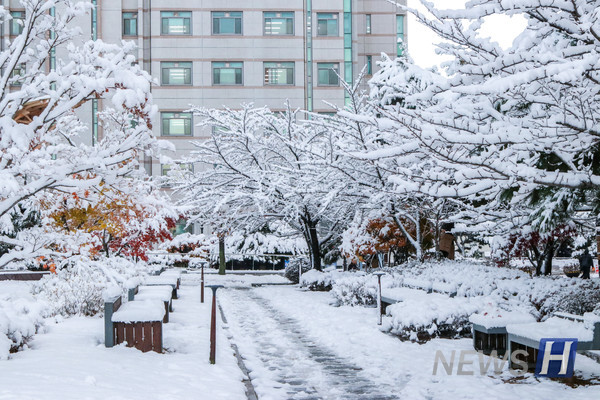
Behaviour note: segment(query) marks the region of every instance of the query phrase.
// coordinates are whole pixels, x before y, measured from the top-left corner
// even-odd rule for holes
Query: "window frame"
[[[193,28],[193,22],[192,20],[193,16],[191,11],[160,11],[160,28],[161,36],[191,36]],[[178,32],[174,33],[165,30],[164,20],[168,20],[171,19],[177,19],[188,20],[189,28],[189,32],[183,33]],[[180,16],[176,14],[185,14],[185,16]],[[185,28],[185,21],[182,26]],[[167,14],[173,14],[172,16],[168,16]]]
[[[211,64],[211,68],[212,86],[244,86],[244,63],[240,61],[213,61]],[[241,69],[241,83],[215,83],[215,69]],[[227,64],[236,64],[240,67],[227,67]],[[225,66],[216,68],[215,64],[225,64]],[[233,75],[236,77],[238,75]]]
[[[211,34],[214,36],[243,36],[243,11],[211,11]],[[240,32],[228,33],[223,33],[221,32],[215,33],[215,19],[237,19],[239,18],[240,22]],[[233,13],[240,13],[239,17],[235,17],[231,16],[227,16],[227,14],[231,14]],[[218,14],[224,14],[224,17],[215,16]],[[234,21],[234,32],[237,26]],[[221,24],[219,21],[219,29],[221,28]]]
[[[11,20],[10,21],[10,30],[9,35],[12,36],[16,36],[20,35],[23,31],[24,27],[24,22],[26,15],[25,16],[25,11],[21,10],[17,10],[13,11],[10,11]],[[22,24],[17,24],[16,21],[18,20],[22,21]],[[15,27],[19,27],[18,32],[15,33]],[[16,17],[16,13],[17,14],[21,15],[18,17]]]
[[[330,62],[324,63],[317,63],[317,87],[340,87],[340,63]],[[332,76],[333,71],[338,72],[335,75],[337,82],[336,84],[326,83],[322,83],[320,79],[321,77],[320,71],[328,71],[328,82]],[[327,65],[329,67],[323,67]],[[337,70],[335,69],[337,65]]]
[[[138,35],[138,12],[136,11],[123,11],[122,14],[122,36],[125,37],[137,37]],[[127,34],[125,33],[126,21],[132,21],[130,20],[135,20],[135,34],[131,34],[131,33]],[[126,18],[126,15],[135,15],[135,19],[131,18]]]
[[[193,137],[193,113],[186,112],[166,111],[162,111],[161,114],[161,128],[160,126],[161,132],[161,136],[170,137]],[[170,123],[169,126],[168,133],[165,132],[165,120],[172,120],[174,119],[189,120],[189,133],[179,134],[171,134],[170,129],[171,131]],[[173,115],[173,118],[166,118],[167,115]],[[182,118],[181,115],[189,116],[189,118]],[[185,121],[184,123],[184,131],[186,128]]]
[[[189,61],[164,61],[160,63],[160,70],[161,86],[193,86],[193,62]],[[165,69],[176,69],[174,68],[183,69],[188,69],[184,67],[180,67],[180,66],[176,64],[184,64],[189,65],[189,83],[165,83],[164,79],[165,75],[164,73]],[[171,67],[167,67],[168,64],[175,64]],[[185,80],[185,74],[184,76],[184,82]]]
[[[295,86],[295,61],[288,61],[274,62],[268,61],[270,62],[263,62],[263,70],[264,76],[263,78],[264,86]],[[292,83],[269,83],[266,77],[271,75],[267,75],[267,69],[273,69],[277,68],[284,69],[291,69],[287,67],[268,66],[272,64],[277,64],[284,65],[282,64],[291,65],[292,75],[291,73],[292,79]]]
[[[267,11],[263,11],[263,36],[295,36],[295,11],[285,11],[279,12]],[[276,34],[272,33],[267,33],[267,19],[273,20],[274,19],[284,19],[286,20],[291,19],[291,33]],[[284,14],[291,14],[291,17],[282,17],[284,16],[279,17],[275,16],[276,17],[267,17],[268,14],[275,14],[275,15],[279,14],[283,15]]]
[[[373,73],[373,56],[371,55],[366,55],[366,64],[367,68],[366,71],[366,75],[371,76]]]
[[[340,24],[339,19],[340,21],[339,13],[317,13],[316,24],[316,37],[340,37]],[[336,21],[336,30],[335,34],[329,34],[329,30],[327,34],[320,34],[319,32],[320,20],[324,20],[328,21],[332,20]],[[323,16],[331,16],[331,18],[323,18]]]
[[[366,14],[366,33],[367,35],[371,35],[372,33],[372,14]]]

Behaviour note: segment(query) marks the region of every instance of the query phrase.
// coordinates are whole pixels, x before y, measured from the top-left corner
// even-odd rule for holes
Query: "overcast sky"
[[[409,15],[408,26],[408,46],[409,52],[416,64],[422,67],[430,67],[444,61],[444,58],[435,54],[435,44],[440,42],[441,40],[437,35],[421,24],[411,15]],[[525,19],[518,17],[508,17],[500,16],[486,19],[482,29],[485,34],[492,38],[505,48],[511,45],[514,38],[525,28]],[[455,9],[464,8],[465,0],[427,0],[433,3],[439,8],[450,9]],[[408,0],[408,6],[422,9],[419,0]]]

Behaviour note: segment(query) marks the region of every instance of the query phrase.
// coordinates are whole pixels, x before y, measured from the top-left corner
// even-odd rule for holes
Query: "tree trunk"
[[[219,236],[219,275],[225,275],[226,273],[225,249],[225,240],[224,236]]]
[[[551,275],[552,271],[552,261],[554,253],[555,247],[555,243],[553,239],[550,239],[546,247],[545,257],[544,264],[544,275]]]
[[[319,244],[318,235],[316,227],[316,223],[312,223],[308,230],[310,241],[309,246],[311,255],[311,259],[312,267],[320,272],[322,270],[320,246]]]

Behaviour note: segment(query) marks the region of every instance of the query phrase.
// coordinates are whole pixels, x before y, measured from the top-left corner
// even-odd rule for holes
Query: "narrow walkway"
[[[260,400],[271,399],[342,399],[346,400],[363,399],[391,400],[399,397],[381,392],[379,388],[367,378],[361,375],[362,370],[348,361],[315,342],[306,332],[298,321],[274,309],[267,300],[259,296],[251,289],[229,289],[223,291],[220,300],[232,334],[232,340],[237,343],[241,353],[251,371],[250,374]]]

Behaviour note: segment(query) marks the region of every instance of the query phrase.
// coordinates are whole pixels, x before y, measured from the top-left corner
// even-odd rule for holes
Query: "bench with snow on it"
[[[177,284],[176,289],[180,288],[182,272],[177,270],[170,269],[162,272],[160,274],[161,277],[176,277],[177,279]]]
[[[572,338],[577,340],[577,352],[582,353],[591,350],[600,350],[600,316],[590,313],[586,313],[582,316],[564,313],[556,313],[544,322],[535,323],[517,324],[507,325],[506,329],[508,333],[508,350],[510,354],[518,350],[523,350],[527,352],[527,361],[529,369],[534,369],[536,365],[541,339],[549,338],[562,339]]]
[[[489,356],[494,350],[499,357],[503,357],[506,353],[508,347],[508,343],[506,326],[510,324],[530,323],[535,322],[535,318],[531,315],[527,313],[504,311],[506,310],[495,309],[471,315],[469,320],[472,324],[473,346],[475,350],[480,351]]]
[[[160,276],[151,276],[147,277],[144,283],[145,286],[171,286],[172,290],[172,299],[177,299],[177,293],[178,287],[179,277],[170,275],[162,275]]]
[[[111,347],[126,342],[128,347],[134,347],[142,352],[155,351],[162,354],[162,322],[165,314],[164,303],[159,300],[147,300],[131,301],[123,304],[120,296],[105,301],[105,347]]]
[[[168,285],[159,285],[155,286],[138,286],[134,288],[130,288],[128,291],[128,301],[149,300],[147,299],[155,300],[159,300],[164,303],[165,313],[163,320],[164,324],[169,322],[169,314],[173,311],[172,298],[172,287]]]

